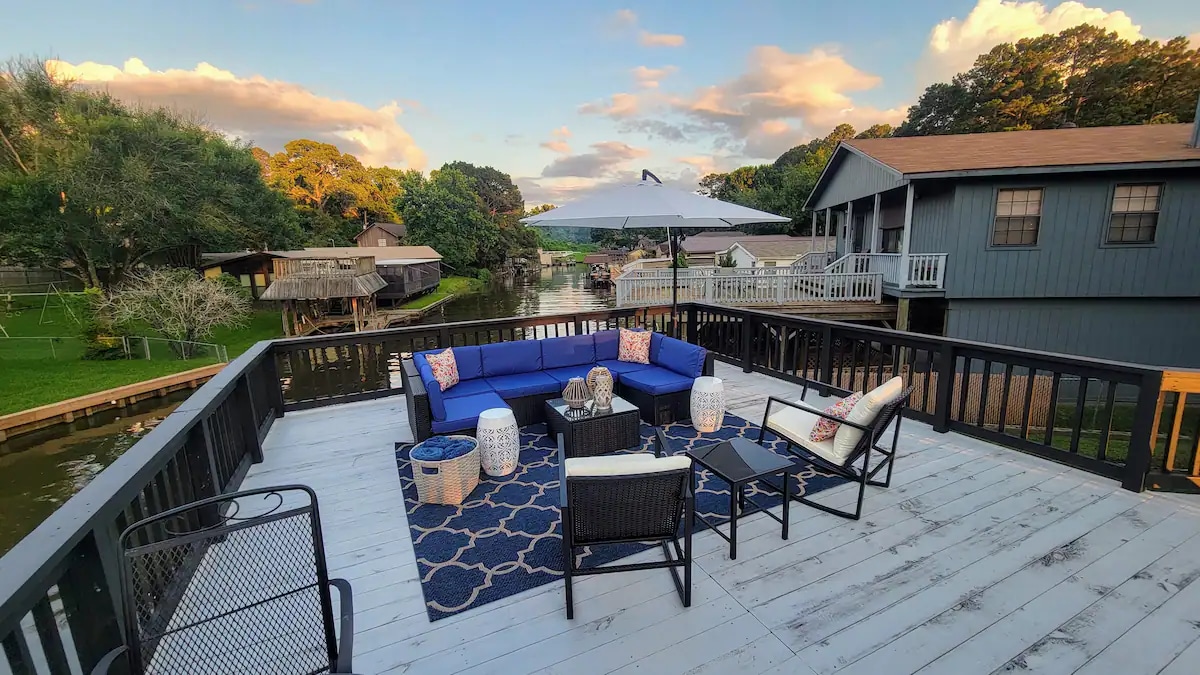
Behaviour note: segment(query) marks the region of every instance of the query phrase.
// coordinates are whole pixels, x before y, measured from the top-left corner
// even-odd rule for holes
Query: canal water
[[[164,398],[146,400],[120,411],[112,411],[16,437],[0,444],[0,555],[6,552],[95,476],[140,439],[155,422],[171,412],[192,390],[185,390]],[[493,282],[484,292],[457,299],[425,318],[422,323],[432,323],[603,310],[615,306],[615,297],[611,289],[590,289],[585,287],[585,265],[547,269],[523,278]]]

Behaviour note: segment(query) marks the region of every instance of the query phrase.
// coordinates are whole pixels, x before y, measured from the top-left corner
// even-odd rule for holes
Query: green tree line
[[[1065,126],[1101,126],[1193,122],[1200,90],[1200,49],[1190,48],[1187,38],[1179,37],[1163,42],[1149,40],[1129,41],[1094,26],[1085,24],[1056,33],[998,45],[978,57],[972,68],[944,82],[928,86],[897,129],[881,123],[859,133],[849,124],[838,125],[829,135],[787,150],[772,164],[744,166],[728,173],[707,174],[701,181],[702,194],[791,217],[792,224],[757,226],[750,229],[760,233],[791,231],[807,235],[812,227],[802,208],[839,141],[850,139],[1058,128]]]

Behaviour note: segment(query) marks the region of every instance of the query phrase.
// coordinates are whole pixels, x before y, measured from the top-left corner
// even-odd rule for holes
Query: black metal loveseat
[[[424,356],[441,350],[419,352],[403,360],[401,373],[410,426],[418,442],[435,434],[472,433],[480,411],[495,407],[511,407],[519,426],[545,422],[544,401],[559,397],[571,377],[583,377],[595,366],[607,367],[614,376],[616,393],[638,407],[642,421],[658,426],[689,418],[691,384],[697,376],[713,374],[714,356],[704,348],[656,333],[652,338],[649,364],[628,363],[617,359],[618,330],[607,330],[585,335],[535,340],[519,340],[479,346],[453,347],[460,382],[443,393]]]

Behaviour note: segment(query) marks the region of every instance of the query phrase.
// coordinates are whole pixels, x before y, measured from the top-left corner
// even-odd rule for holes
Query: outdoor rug
[[[558,505],[559,479],[556,442],[548,437],[544,423],[522,427],[519,467],[512,475],[500,478],[481,477],[481,483],[461,506],[419,504],[408,455],[411,443],[396,444],[396,457],[419,574],[430,620],[434,621],[563,578],[561,528]],[[687,421],[664,427],[674,453],[721,440],[742,437],[757,439],[759,426],[727,413],[720,431],[700,434]],[[729,486],[702,470],[697,474],[696,511],[720,523],[729,516]],[[798,461],[791,494],[812,494],[844,483],[844,479],[820,473],[802,461]],[[647,549],[647,544],[625,544],[583,549],[580,559],[584,567],[602,565]],[[747,494],[763,505],[776,506],[782,498],[771,490],[748,485]],[[654,451],[654,427],[642,422],[641,426],[642,448],[627,451]],[[765,446],[786,457],[785,443],[769,433],[764,440]],[[707,527],[697,520],[696,532]]]

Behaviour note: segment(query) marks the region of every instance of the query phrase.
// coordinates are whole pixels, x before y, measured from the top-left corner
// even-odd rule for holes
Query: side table
[[[737,521],[742,517],[761,511],[782,524],[782,539],[788,540],[789,492],[790,483],[789,474],[793,469],[793,462],[751,441],[739,437],[686,451],[699,465],[730,485],[730,502],[729,535],[719,530],[718,526],[697,512],[696,517],[701,520],[720,536],[730,543],[729,556],[731,560],[736,559],[737,549]],[[782,473],[782,489],[777,488],[769,481],[763,479],[762,483],[783,494],[782,519],[765,507],[744,495],[746,484]],[[753,507],[748,510],[745,506],[747,502]]]
[[[492,408],[484,411],[479,415],[476,432],[476,437],[479,446],[481,467],[487,475],[495,477],[507,476],[515,471],[518,463],[520,447],[519,430],[513,411],[508,408]]]

